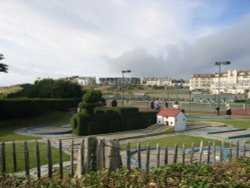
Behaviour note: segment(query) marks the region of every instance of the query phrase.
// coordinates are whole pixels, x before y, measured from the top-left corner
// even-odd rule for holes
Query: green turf
[[[220,122],[226,125],[231,125],[236,128],[250,128],[250,119],[204,119],[206,120],[202,119],[204,120],[191,120],[194,121],[203,121],[216,122]]]
[[[17,171],[21,171],[25,170],[24,155],[24,144],[22,143],[16,143],[16,153],[17,167]],[[6,171],[9,172],[13,172],[14,170],[13,166],[12,149],[12,144],[5,144],[6,162]],[[36,167],[36,146],[35,142],[31,142],[33,143],[28,143],[29,155],[29,159],[30,163],[29,164],[31,169]],[[48,163],[47,156],[47,143],[39,143],[40,155],[41,165],[44,165]],[[58,164],[59,162],[59,150],[56,149],[52,147],[52,158],[53,164]],[[70,160],[70,156],[66,154],[63,154],[63,159],[64,161],[68,161]],[[2,165],[2,157],[0,154],[0,163],[2,167]],[[0,147],[2,150],[2,144]],[[0,168],[2,171],[2,168],[1,166]]]
[[[141,146],[142,147],[146,147],[148,143],[151,147],[155,147],[158,143],[161,147],[174,147],[176,143],[180,147],[184,146],[182,145],[184,144],[187,146],[185,147],[190,147],[193,142],[197,148],[200,144],[201,140],[203,140],[204,146],[208,146],[208,141],[214,142],[213,141],[212,139],[207,139],[202,137],[198,137],[183,135],[171,136],[167,136],[167,134],[165,138],[154,139],[152,140],[144,141],[140,142]],[[133,142],[135,143],[131,143],[131,148],[135,148],[137,147],[137,143]],[[218,146],[222,145],[221,144],[221,142],[216,140],[215,143]],[[124,149],[126,148],[126,145],[121,145],[121,148]],[[225,144],[226,147],[230,145],[226,143]]]
[[[249,144],[250,144],[250,140],[248,140],[244,143]]]
[[[36,136],[23,135],[15,134],[15,130],[28,127],[41,126],[56,126],[68,124],[72,115],[70,113],[66,112],[54,112],[46,114],[35,117],[18,119],[0,121],[0,141],[12,141],[23,140],[40,139],[40,137]]]

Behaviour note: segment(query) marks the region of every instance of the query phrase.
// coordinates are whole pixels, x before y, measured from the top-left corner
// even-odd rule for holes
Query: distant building
[[[124,77],[126,78],[118,77],[108,77],[104,78],[99,78],[99,81],[101,85],[119,85],[123,83],[135,85],[139,85],[140,83],[140,78],[132,77]]]
[[[146,77],[142,79],[141,82],[142,85],[151,86],[180,86],[184,87],[189,86],[189,82],[182,79],[173,79],[166,77]]]
[[[232,71],[228,70],[227,72],[222,72],[220,76],[220,89],[221,93],[222,93],[243,94],[249,91],[250,87],[250,70],[245,71],[241,71],[233,70]],[[213,81],[210,88],[212,94],[218,94],[219,82],[219,74],[217,73],[215,73],[215,78],[214,76]]]
[[[214,74],[193,74],[189,82],[190,90],[202,89],[203,90],[209,90],[212,83],[213,82]]]
[[[148,77],[147,78],[143,78],[141,81],[142,86],[143,85],[150,86],[170,86],[172,82],[173,81],[169,78],[168,77],[162,78],[150,77],[152,78]]]
[[[247,93],[250,89],[250,70],[242,71],[241,69],[240,71],[234,70],[229,70],[226,72],[221,72],[220,78],[219,80],[219,75],[218,73],[208,74],[193,74],[190,80],[190,90],[194,90],[199,89],[204,90],[208,90],[213,94],[218,94],[219,92],[219,88],[221,93],[242,94],[243,94]]]
[[[68,80],[74,83],[76,83],[82,86],[84,86],[95,85],[96,83],[96,77],[83,77],[77,76],[73,76],[71,77],[67,77],[63,79]]]
[[[188,87],[189,85],[189,81],[186,81],[182,79],[174,79],[170,81],[172,82],[171,83],[170,86],[179,87]]]

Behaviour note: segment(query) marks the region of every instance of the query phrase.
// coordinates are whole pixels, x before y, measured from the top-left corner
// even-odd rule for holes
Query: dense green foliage
[[[106,100],[102,98],[102,94],[101,91],[97,90],[89,90],[84,94],[83,99],[81,103],[79,103],[79,106],[82,111],[84,111],[89,114],[93,114],[94,112],[94,108],[97,107],[104,106],[106,105],[105,101]]]
[[[193,164],[175,164],[169,165],[159,168],[152,169],[148,171],[139,169],[133,169],[131,172],[126,169],[119,169],[111,172],[104,170],[96,172],[92,172],[85,175],[80,179],[76,179],[67,177],[62,180],[55,178],[51,181],[47,178],[43,178],[40,180],[36,180],[32,178],[28,179],[24,177],[19,177],[8,175],[0,176],[0,187],[27,187],[31,188],[36,187],[43,187],[64,188],[73,187],[77,188],[84,187],[112,188],[117,187],[124,188],[131,187],[135,188],[148,187],[154,188],[159,187],[171,187],[182,188],[186,187],[199,188],[203,187],[206,188],[230,188],[246,188],[250,187],[250,159],[234,161],[229,163],[220,163],[212,165],[202,164],[197,163]]]
[[[97,90],[88,90],[83,97],[83,102],[88,103],[97,103],[101,101],[102,99],[102,95],[101,91]]]
[[[8,71],[8,66],[6,64],[0,63],[0,72],[4,72],[7,73]],[[2,54],[0,54],[0,60],[4,59],[4,55]]]
[[[106,107],[106,102],[102,97],[102,93],[97,90],[89,90],[83,97],[83,102],[79,103],[80,112],[74,115],[71,120],[71,124],[74,134],[79,135],[88,135],[115,132],[129,130],[133,130],[148,127],[156,122],[156,111],[144,112],[139,112],[138,108],[132,107]]]
[[[81,98],[83,94],[83,92],[80,85],[73,83],[72,82],[60,79],[61,80],[45,79],[37,81],[33,84],[24,84],[20,86],[24,88],[16,93],[9,94],[7,97],[10,98],[24,97],[31,98]]]
[[[0,100],[0,118],[13,118],[28,117],[38,115],[46,112],[53,111],[68,111],[70,107],[71,108],[76,108],[79,102],[79,99],[3,99],[5,100]]]
[[[75,114],[71,120],[71,124],[73,129],[73,133],[77,135],[87,135],[104,133],[108,133],[128,130],[132,130],[144,128],[148,127],[156,122],[156,111],[142,112],[138,112],[138,108],[130,107],[99,107],[94,109],[94,114],[84,113],[86,112]]]

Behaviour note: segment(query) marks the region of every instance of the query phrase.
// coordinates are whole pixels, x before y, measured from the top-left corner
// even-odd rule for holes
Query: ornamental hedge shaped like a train
[[[94,113],[87,113],[86,111],[82,112],[76,114],[72,117],[71,122],[73,133],[80,136],[87,135],[116,132],[129,130],[142,129],[148,127],[156,122],[156,115],[157,111],[147,111],[139,112],[138,108],[132,107],[97,107],[94,109]]]

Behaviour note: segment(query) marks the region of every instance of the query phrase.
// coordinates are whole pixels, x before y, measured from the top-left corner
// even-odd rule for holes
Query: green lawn
[[[15,134],[15,130],[23,128],[30,127],[39,126],[37,127],[44,126],[56,126],[68,124],[72,115],[70,113],[66,112],[54,112],[46,114],[35,117],[18,119],[0,121],[0,142],[3,141],[12,141],[23,140],[40,139],[40,137],[36,136],[23,135]]]
[[[16,151],[17,167],[17,171],[22,171],[25,169],[24,156],[24,144],[22,143],[16,143]],[[5,145],[6,161],[6,170],[9,172],[13,172],[14,168],[13,167],[12,148],[12,144],[7,144]],[[36,167],[36,150],[36,146],[35,142],[31,142],[33,143],[28,143],[30,164],[30,169]],[[41,165],[44,165],[48,163],[47,160],[47,143],[39,143],[40,155]],[[52,148],[52,154],[53,164],[58,164],[59,162],[59,150]],[[63,157],[64,161],[68,161],[70,160],[70,156],[66,154],[63,154]],[[0,163],[2,167],[2,165],[2,156],[0,156]],[[2,150],[2,144],[0,147]],[[0,168],[2,171],[2,168],[1,166]]]
[[[250,139],[245,142],[246,144],[250,144]]]
[[[231,125],[236,128],[250,128],[250,119],[236,119],[238,120],[232,119],[204,119],[202,120],[190,120],[193,121],[206,121],[215,122],[219,122],[223,123],[227,125]]]
[[[140,142],[141,146],[142,147],[146,147],[149,143],[151,147],[155,147],[158,143],[161,147],[166,147],[166,146],[170,147],[174,147],[175,144],[178,144],[179,147],[182,147],[184,142],[186,145],[186,147],[190,147],[192,143],[193,142],[197,148],[200,144],[201,140],[203,140],[204,146],[206,146],[208,145],[208,141],[213,141],[212,139],[208,139],[201,137],[196,137],[184,135],[179,135],[175,136],[167,136],[164,138],[162,138],[151,140]],[[131,143],[131,148],[135,149],[137,147],[137,143]],[[222,145],[221,144],[221,142],[216,140],[215,143],[218,146]],[[122,145],[121,148],[124,149],[126,148],[126,145]],[[225,143],[225,146],[229,146],[229,144]]]

